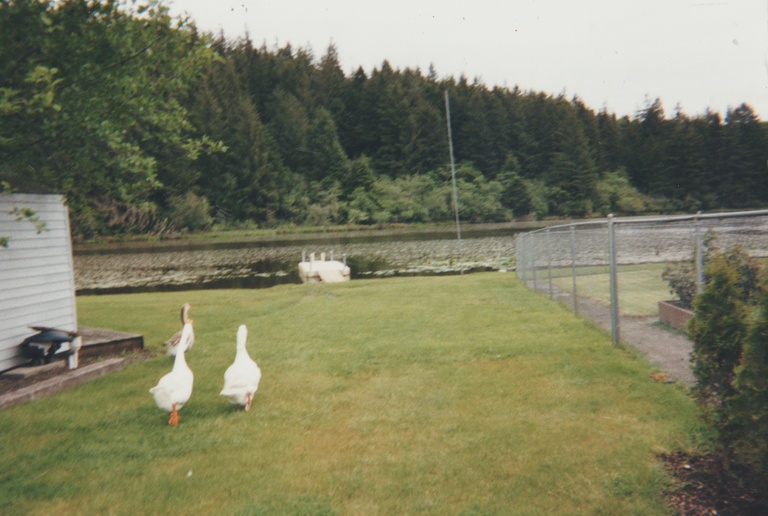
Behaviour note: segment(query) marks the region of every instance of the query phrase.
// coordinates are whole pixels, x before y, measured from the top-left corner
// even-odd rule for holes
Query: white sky
[[[229,39],[241,38],[247,30],[255,46],[282,47],[289,41],[294,48],[310,48],[318,62],[331,42],[335,43],[343,71],[349,76],[361,65],[368,74],[387,60],[394,69],[420,68],[425,76],[432,62],[439,77],[477,78],[490,88],[497,85],[557,95],[563,92],[569,100],[576,94],[594,111],[604,108],[620,116],[633,116],[646,105],[646,99],[660,98],[667,116],[673,116],[677,105],[691,117],[709,109],[725,114],[726,108],[748,103],[762,120],[768,121],[768,0],[477,0],[461,2],[449,0],[269,0],[168,0],[172,15],[186,12],[203,32],[222,32]]]

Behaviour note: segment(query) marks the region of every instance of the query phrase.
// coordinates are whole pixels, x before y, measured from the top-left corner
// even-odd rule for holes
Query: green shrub
[[[204,229],[212,224],[213,220],[210,214],[210,206],[208,200],[204,197],[199,197],[190,191],[183,195],[171,197],[169,201],[169,217],[173,225],[179,230],[183,230],[196,231]]]
[[[741,362],[742,366],[737,374],[736,383],[739,393],[732,401],[729,408],[733,415],[734,421],[740,429],[740,446],[744,455],[756,461],[763,486],[768,489],[768,275],[763,270],[762,279],[756,295],[758,299],[754,322],[751,327],[746,341]]]
[[[534,214],[537,219],[541,219],[548,215],[550,210],[549,205],[550,190],[542,180],[533,180],[528,183],[528,191],[530,195],[530,211]]]
[[[695,314],[689,323],[689,334],[694,343],[691,360],[697,383],[693,390],[695,396],[706,412],[709,422],[717,433],[719,449],[722,453],[723,467],[728,469],[738,433],[728,404],[739,393],[735,383],[737,367],[740,363],[748,328],[748,308],[740,298],[741,291],[738,285],[738,271],[725,255],[719,255],[708,264],[707,271],[710,281],[702,293],[694,301]]]
[[[694,301],[695,314],[689,325],[689,336],[695,342],[691,359],[697,383],[692,392],[705,410],[707,418],[717,437],[717,445],[722,454],[723,466],[727,471],[732,458],[753,462],[764,488],[768,488],[768,271],[760,271],[757,264],[738,246],[720,253],[713,237],[707,241],[705,276],[707,287]]]
[[[643,195],[630,185],[628,175],[624,169],[620,169],[614,172],[606,172],[601,180],[596,184],[596,192],[600,211],[604,217],[610,213],[633,215],[645,211],[647,208]]]
[[[326,226],[340,222],[342,207],[340,200],[341,194],[341,188],[339,182],[335,182],[327,185],[323,185],[319,183],[311,183],[310,190],[313,190],[312,203],[308,206],[306,222],[312,226]]]
[[[461,219],[474,223],[489,222],[503,222],[511,219],[511,214],[504,207],[501,202],[503,190],[502,184],[497,181],[488,181],[482,175],[470,182],[457,178],[457,183],[459,202],[459,214]]]
[[[372,222],[372,214],[377,209],[377,205],[371,196],[371,194],[362,187],[357,187],[352,193],[346,205],[347,215],[347,222],[351,224],[368,224]]]
[[[703,260],[705,269],[704,280],[705,285],[709,283],[709,278],[706,272],[707,265],[715,258],[720,256],[731,266],[736,277],[736,286],[739,292],[739,298],[742,302],[755,305],[755,294],[758,288],[758,265],[740,245],[722,251],[717,242],[717,236],[713,231],[709,231],[704,239],[703,248]],[[676,295],[684,308],[691,309],[698,291],[696,283],[696,270],[694,260],[667,266],[662,273],[662,278],[669,283],[670,293]]]
[[[683,308],[691,309],[693,306],[693,302],[697,294],[696,274],[695,265],[691,262],[683,262],[673,265],[667,266],[662,273],[662,278],[669,283],[670,293],[677,296]]]

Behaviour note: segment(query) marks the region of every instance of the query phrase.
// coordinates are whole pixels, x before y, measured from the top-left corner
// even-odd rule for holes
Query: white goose
[[[180,330],[165,342],[168,356],[175,356],[177,353],[178,345],[181,339],[182,331]],[[186,324],[190,320],[188,317],[188,313],[191,306],[189,303],[185,303],[181,309],[181,315],[182,329]],[[192,347],[194,343],[194,332],[192,332],[185,351],[189,351]]]
[[[238,330],[237,337],[237,350],[234,362],[226,371],[224,375],[224,387],[220,394],[228,399],[233,404],[240,406],[244,406],[246,412],[249,410],[253,399],[253,394],[257,391],[261,376],[261,372],[257,364],[250,357],[246,349],[246,345],[247,329],[245,325],[241,325]]]
[[[184,350],[192,334],[192,328],[193,320],[188,320],[181,333],[181,338],[179,348],[182,352],[177,353],[172,371],[161,378],[157,385],[148,391],[152,394],[157,405],[160,409],[171,413],[168,424],[175,426],[179,424],[179,417],[178,412],[190,398],[193,387],[193,374],[186,362]]]

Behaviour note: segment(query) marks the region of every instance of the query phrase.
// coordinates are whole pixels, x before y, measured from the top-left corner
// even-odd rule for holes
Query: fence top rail
[[[709,213],[705,214],[701,213],[681,215],[644,217],[635,217],[613,218],[614,224],[650,223],[671,222],[675,222],[691,220],[698,220],[724,218],[768,216],[768,210],[754,210],[750,211],[728,212]],[[549,230],[557,230],[567,228],[585,226],[607,225],[611,217],[608,218],[588,221],[573,222],[568,224],[561,224],[525,233],[526,234],[540,233]]]

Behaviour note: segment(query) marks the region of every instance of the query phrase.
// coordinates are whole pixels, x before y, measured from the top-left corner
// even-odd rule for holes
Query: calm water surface
[[[352,271],[352,279],[404,275],[456,274],[462,272],[501,270],[511,266],[514,255],[514,234],[520,230],[503,228],[462,232],[461,250],[456,235],[449,231],[439,232],[355,236],[347,234],[319,239],[296,239],[266,242],[193,243],[188,245],[158,245],[107,249],[74,249],[75,284],[78,295],[206,289],[211,288],[262,288],[284,283],[299,283],[298,266],[304,252],[307,257],[314,252],[318,258],[322,252],[340,261],[345,257]]]
[[[188,245],[170,245],[134,246],[116,249],[92,249],[76,248],[74,253],[75,285],[78,295],[206,289],[211,288],[262,288],[284,283],[299,283],[298,266],[304,252],[307,257],[313,252],[319,258],[321,252],[340,261],[345,258],[352,271],[352,278],[442,274],[505,269],[511,265],[514,254],[514,235],[518,230],[503,228],[462,233],[461,250],[455,234],[449,231],[438,232],[355,236],[347,235],[317,239],[296,239],[267,242],[192,243]]]

